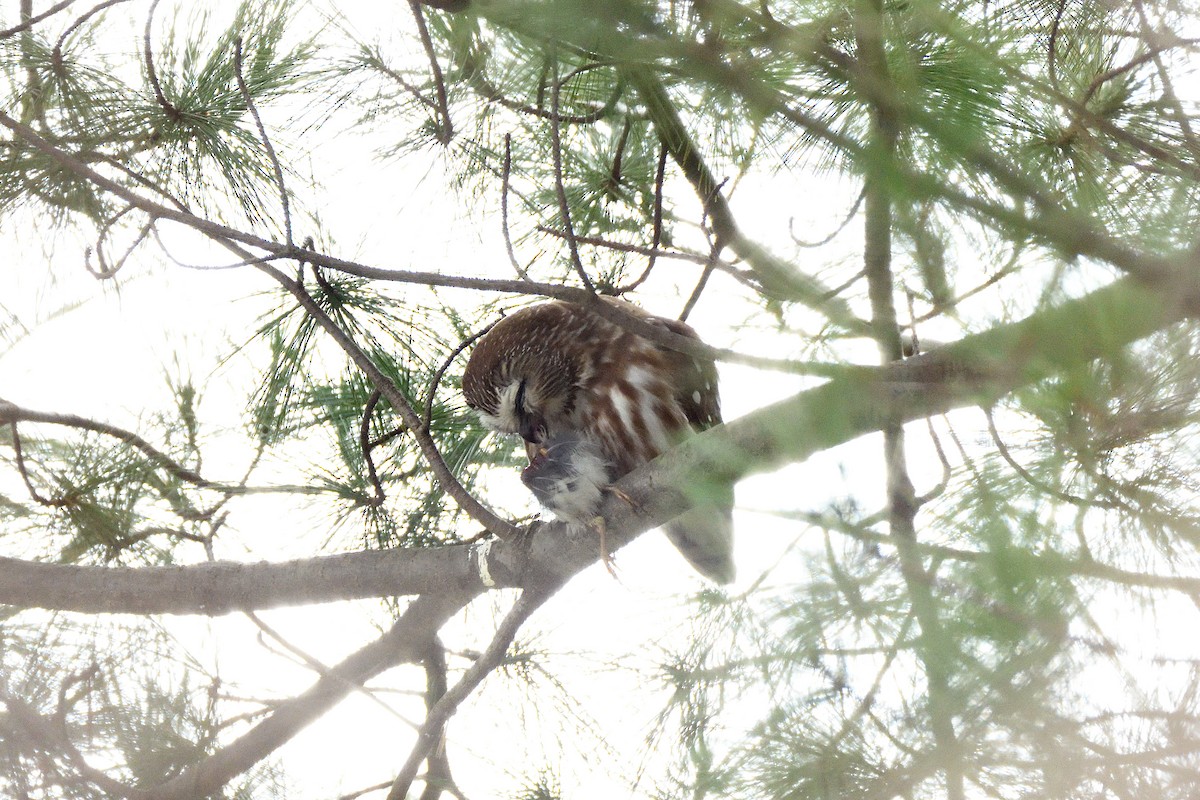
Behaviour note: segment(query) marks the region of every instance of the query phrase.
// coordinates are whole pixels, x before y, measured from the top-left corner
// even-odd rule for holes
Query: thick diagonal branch
[[[389,631],[335,666],[306,692],[280,704],[265,718],[244,735],[188,768],[176,777],[159,786],[136,794],[137,800],[182,800],[212,795],[229,781],[266,757],[339,702],[356,687],[392,667],[420,659],[427,650],[440,627],[475,596],[471,591],[424,595],[414,600]]]
[[[855,371],[702,434],[620,481],[620,487],[638,502],[636,510],[618,499],[605,505],[608,541],[614,548],[675,517],[690,506],[682,488],[713,473],[728,481],[795,463],[864,434],[971,405],[987,406],[1016,388],[1120,352],[1125,346],[1200,312],[1200,262],[1171,282],[1185,288],[1171,293],[1150,290],[1127,278],[1089,295],[991,329],[904,362]],[[573,574],[598,560],[594,536],[573,533],[554,523],[522,542],[346,554],[281,564],[215,564],[134,569],[72,566],[0,559],[0,604],[96,612],[207,614],[353,598],[533,585],[544,575]],[[1058,564],[1054,567],[1121,582],[1136,576],[1083,564]],[[1196,586],[1181,576],[1179,584],[1153,584],[1190,591]]]

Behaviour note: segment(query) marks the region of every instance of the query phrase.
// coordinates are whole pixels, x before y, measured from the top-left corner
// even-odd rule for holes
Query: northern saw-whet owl
[[[691,433],[721,424],[716,364],[665,347],[630,332],[581,305],[552,300],[521,309],[498,322],[475,346],[461,382],[466,402],[491,430],[523,436],[530,463],[521,477],[540,502],[560,518],[572,523],[592,520],[607,485],[663,453]],[[731,582],[736,574],[732,556],[732,489],[727,487],[663,527],[668,537],[698,572],[719,583]],[[644,321],[698,341],[696,332],[682,321],[654,316],[628,303],[610,298],[601,299]]]

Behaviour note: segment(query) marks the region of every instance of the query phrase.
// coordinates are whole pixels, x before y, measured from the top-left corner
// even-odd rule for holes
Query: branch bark
[[[1081,298],[968,337],[930,353],[882,367],[860,369],[701,434],[622,480],[618,486],[639,503],[636,510],[617,498],[603,506],[609,545],[618,548],[690,507],[683,487],[713,479],[732,480],[777,468],[886,427],[972,405],[987,406],[1014,389],[1105,356],[1200,311],[1200,266],[1199,262],[1171,282],[1187,289],[1169,293],[1147,288],[1128,277]],[[547,576],[575,574],[598,559],[593,535],[553,522],[511,542],[338,555],[278,565],[207,565],[134,569],[56,565],[0,558],[0,602],[23,607],[61,608],[92,613],[112,612],[217,614],[229,611],[360,597],[536,585]]]
[[[476,593],[459,591],[424,595],[413,601],[389,631],[375,641],[343,660],[305,692],[278,705],[274,711],[242,736],[160,786],[129,796],[138,800],[188,800],[213,794],[229,781],[266,757],[339,702],[349,693],[375,676],[395,666],[419,660],[428,650],[441,626],[472,599]]]
[[[177,614],[218,616],[234,612],[366,598],[455,591],[482,592],[486,587],[479,574],[477,547],[451,546],[437,548],[366,551],[282,562],[249,564],[221,561],[182,566],[135,568],[69,565],[0,558],[0,604],[21,608],[44,608],[84,613]],[[492,579],[512,586],[512,577],[499,568],[492,573]]]
[[[954,706],[950,685],[956,647],[941,622],[934,588],[935,568],[927,568],[919,550],[915,519],[918,509],[915,490],[908,471],[903,425],[895,421],[884,426],[883,445],[887,487],[889,528],[898,552],[901,572],[921,634],[917,649],[927,685],[927,705],[936,753],[946,781],[948,800],[964,800],[964,779],[960,749],[954,723]],[[868,163],[864,189],[865,207],[864,267],[872,310],[872,324],[883,363],[899,362],[903,354],[895,306],[891,254],[893,209],[886,175],[897,158],[896,145],[900,130],[899,121],[887,104],[869,102],[871,113],[869,140],[872,158]],[[854,11],[855,44],[861,69],[879,86],[891,86],[884,40],[885,20],[881,0],[859,0]]]

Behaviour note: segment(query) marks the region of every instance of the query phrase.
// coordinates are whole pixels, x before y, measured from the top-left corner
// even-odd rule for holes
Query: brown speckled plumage
[[[563,435],[580,435],[593,442],[612,467],[615,480],[657,456],[690,433],[721,423],[715,364],[672,350],[633,334],[577,304],[551,301],[518,310],[496,324],[475,346],[463,377],[464,398],[489,426],[503,433],[523,433],[531,455],[538,448],[532,443]],[[733,578],[730,496],[725,495],[667,525],[668,536],[700,572],[723,583]],[[654,316],[623,301],[604,299],[647,322],[688,337],[699,338],[686,323]]]

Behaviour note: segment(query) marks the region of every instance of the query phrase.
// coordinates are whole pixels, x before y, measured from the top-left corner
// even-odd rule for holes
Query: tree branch
[[[947,637],[939,616],[937,599],[933,591],[935,570],[926,566],[917,548],[916,515],[918,510],[916,494],[907,467],[904,427],[895,421],[883,426],[883,445],[887,487],[889,528],[896,543],[900,569],[921,634],[917,650],[927,683],[929,719],[941,768],[945,776],[948,800],[964,800],[962,758],[954,723],[954,704],[949,688],[956,644]],[[864,266],[872,312],[871,320],[882,361],[886,364],[900,361],[904,355],[896,313],[891,258],[893,211],[886,176],[895,159],[900,122],[890,105],[870,102],[869,159],[864,187],[865,213]],[[887,68],[882,0],[858,0],[854,10],[855,46],[863,70],[877,85],[893,87]]]
[[[728,246],[743,259],[759,279],[767,296],[777,299],[801,302],[829,315],[832,320],[854,331],[863,332],[868,326],[854,316],[845,301],[829,295],[829,289],[813,278],[798,271],[795,266],[776,257],[743,235],[727,202],[721,193],[718,183],[700,154],[667,91],[658,78],[644,68],[628,67],[622,72],[638,92],[664,145],[693,187],[712,223],[716,236],[717,249]]]
[[[253,120],[261,142],[270,161],[280,199],[283,218],[283,226],[286,244],[290,247],[294,245],[288,192],[284,177],[282,167],[246,82],[243,72],[243,43],[240,36],[234,40],[234,73],[241,96]]]
[[[183,114],[163,93],[157,74],[154,62],[151,38],[154,13],[160,0],[152,0],[147,15],[143,39],[143,56],[148,78],[151,84],[156,100],[171,121],[176,123],[182,120]]]
[[[300,283],[270,265],[262,264],[257,267],[282,285],[367,377],[389,402],[412,433],[417,444],[437,481],[459,506],[488,530],[502,538],[511,538],[517,534],[517,528],[485,506],[464,488],[445,462],[432,437],[424,426],[422,419],[400,390],[334,320],[317,304]]]
[[[333,667],[306,692],[282,703],[244,735],[188,768],[162,785],[139,793],[138,800],[187,800],[211,795],[232,779],[265,758],[340,701],[349,693],[375,676],[397,665],[418,660],[423,656],[441,626],[475,596],[474,592],[448,591],[441,593],[424,595],[414,600],[388,632]]]
[[[1200,311],[1200,268],[1185,278],[1191,290],[1169,294],[1152,291],[1127,278],[1093,293],[899,363],[855,371],[701,434],[623,479],[618,486],[638,503],[636,509],[611,497],[603,507],[609,546],[623,546],[642,532],[665,523],[690,507],[684,487],[717,478],[731,481],[796,462],[870,432],[966,406],[985,405],[1017,388],[1106,356]],[[599,559],[593,535],[558,523],[539,525],[529,536],[517,541],[338,555],[280,565],[235,565],[219,563],[189,567],[160,567],[125,570],[0,560],[0,603],[93,612],[221,614],[234,610],[359,597],[536,585],[547,576],[574,574]]]
[[[429,711],[410,756],[398,774],[387,796],[387,800],[404,800],[420,766],[441,739],[445,724],[461,704],[486,676],[499,666],[518,629],[533,612],[544,603],[558,586],[546,590],[523,592],[498,628],[487,648],[451,689],[445,692]]]
[[[464,545],[431,548],[410,548],[341,554],[274,563],[243,563],[220,561],[184,566],[134,568],[59,564],[0,557],[0,604],[21,608],[47,608],[85,613],[178,614],[218,616],[233,612],[364,598],[451,591],[482,591],[485,587],[479,568],[480,548]],[[496,585],[516,585],[516,577],[501,565],[488,566],[490,580]]]
[[[416,0],[409,0],[410,7],[416,23],[420,39],[427,55],[433,76],[437,100],[436,109],[442,121],[436,124],[437,139],[440,144],[447,145],[453,137],[453,126],[449,111],[446,87],[439,61],[436,55],[420,3]]]
[[[595,294],[595,287],[580,259],[569,202],[565,190],[560,127],[558,118],[561,84],[558,72],[559,60],[556,52],[552,50],[550,56],[553,65],[551,77],[551,106],[553,117],[550,123],[550,137],[555,180],[555,191],[559,209],[559,213],[568,246],[570,262],[585,288],[591,294]]]
[[[0,41],[22,32],[28,30],[37,24],[64,9],[73,3],[75,0],[62,0],[40,14],[23,18],[19,24],[8,29],[0,30]]]

